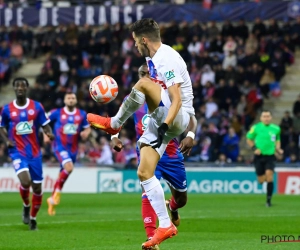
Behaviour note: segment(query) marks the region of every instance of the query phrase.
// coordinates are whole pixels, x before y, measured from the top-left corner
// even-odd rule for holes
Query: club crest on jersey
[[[29,115],[33,115],[34,114],[34,110],[32,109],[31,108],[28,112]]]
[[[19,122],[16,126],[16,134],[18,135],[22,135],[29,134],[33,133],[32,127],[33,125],[33,121],[25,121],[23,122]]]
[[[77,130],[78,126],[77,124],[72,124],[68,123],[64,125],[63,129],[63,133],[67,135],[72,135],[77,134]]]
[[[146,128],[147,128],[150,117],[147,113],[146,115],[144,115],[141,121],[142,123],[142,130],[146,130]]]
[[[76,121],[79,121],[80,120],[80,116],[76,115],[75,118]]]
[[[168,71],[164,73],[165,78],[166,76],[167,81],[171,80],[171,79],[175,78],[174,70],[170,71]]]
[[[154,63],[150,60],[147,61],[148,66],[149,74],[151,78],[156,79],[157,77],[157,69],[156,71]]]

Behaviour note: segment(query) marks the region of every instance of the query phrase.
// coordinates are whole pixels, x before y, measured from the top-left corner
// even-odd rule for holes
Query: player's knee
[[[73,163],[72,162],[68,162],[64,164],[64,169],[69,173],[71,173],[73,171],[74,167]]]
[[[32,187],[33,193],[37,194],[41,194],[42,193],[42,189],[41,184],[33,184]]]
[[[139,167],[137,171],[137,174],[140,181],[144,181],[151,178],[153,176],[150,176],[150,173],[148,171],[144,170],[140,167]]]
[[[21,180],[20,183],[21,181],[21,186],[26,189],[29,188],[30,188],[31,182],[30,180]]]

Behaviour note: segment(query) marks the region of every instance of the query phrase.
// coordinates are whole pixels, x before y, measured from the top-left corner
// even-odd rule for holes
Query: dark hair
[[[147,63],[143,63],[140,67],[138,71],[139,76],[142,77],[146,76],[148,73],[149,75],[148,68],[146,72],[143,70],[143,67],[148,67]]]
[[[15,83],[18,81],[24,81],[26,83],[27,87],[29,87],[29,83],[27,79],[22,77],[18,77],[14,79],[12,83],[13,86],[15,86]]]
[[[131,28],[130,26],[130,31],[136,33],[134,34],[138,37],[144,36],[148,38],[150,40],[154,42],[157,42],[161,40],[160,35],[160,29],[158,24],[151,18],[147,18],[139,20],[132,24]]]
[[[270,113],[272,116],[272,112],[271,111],[267,109],[263,109],[261,112],[261,114],[265,112]]]
[[[76,94],[75,93],[71,91],[67,91],[64,96],[74,94],[76,97]]]

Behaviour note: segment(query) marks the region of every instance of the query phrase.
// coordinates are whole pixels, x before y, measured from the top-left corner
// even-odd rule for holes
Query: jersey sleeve
[[[7,127],[9,124],[9,111],[6,105],[2,110],[0,116],[0,127]]]
[[[173,59],[175,60],[170,60],[163,65],[162,69],[163,75],[162,74],[163,81],[167,87],[168,88],[178,83],[180,83],[179,84],[184,82],[183,78],[181,77],[179,65],[177,61],[177,60],[181,60],[179,59]]]
[[[87,128],[91,126],[90,125],[87,121],[87,113],[84,111],[82,111],[83,120],[82,121],[82,126],[83,128]]]
[[[58,112],[59,114],[58,109],[53,109],[47,113],[47,115],[50,120],[50,121],[54,121],[57,120],[58,114]]]
[[[38,103],[38,117],[37,115],[38,122],[41,126],[45,126],[46,125],[49,123],[50,123],[51,120],[50,120],[45,112],[44,108],[43,108],[42,104]]]
[[[248,138],[246,139],[254,140],[256,136],[255,126],[252,126],[249,132],[248,132],[246,137]]]

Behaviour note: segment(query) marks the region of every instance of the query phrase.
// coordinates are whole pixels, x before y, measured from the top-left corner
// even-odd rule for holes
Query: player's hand
[[[279,149],[276,149],[277,153],[279,153],[281,156],[284,152],[281,148],[277,148]]]
[[[82,140],[84,140],[84,141],[88,139],[90,132],[91,131],[84,130],[82,131],[81,131],[80,135]]]
[[[187,154],[189,156],[193,146],[194,146],[194,141],[191,137],[187,136],[189,137],[185,137],[181,142],[179,146],[180,151],[181,149],[182,154]]]
[[[11,147],[15,147],[15,142],[11,140],[8,140],[6,143],[6,145],[9,149]]]
[[[50,140],[51,141],[53,141],[55,137],[54,136],[52,133],[48,132],[46,133],[45,133]]]
[[[258,149],[257,148],[254,152],[255,155],[261,155],[261,151]]]
[[[157,140],[155,140],[149,143],[152,144],[156,144],[151,146],[153,147],[151,148],[159,148],[161,145],[163,141],[164,136],[168,129],[169,128],[167,124],[166,123],[162,123],[162,125],[157,129],[158,131],[158,136]]]
[[[121,140],[119,138],[115,137],[111,139],[111,141],[113,149],[117,151],[118,152],[119,152],[123,149],[123,145]]]

